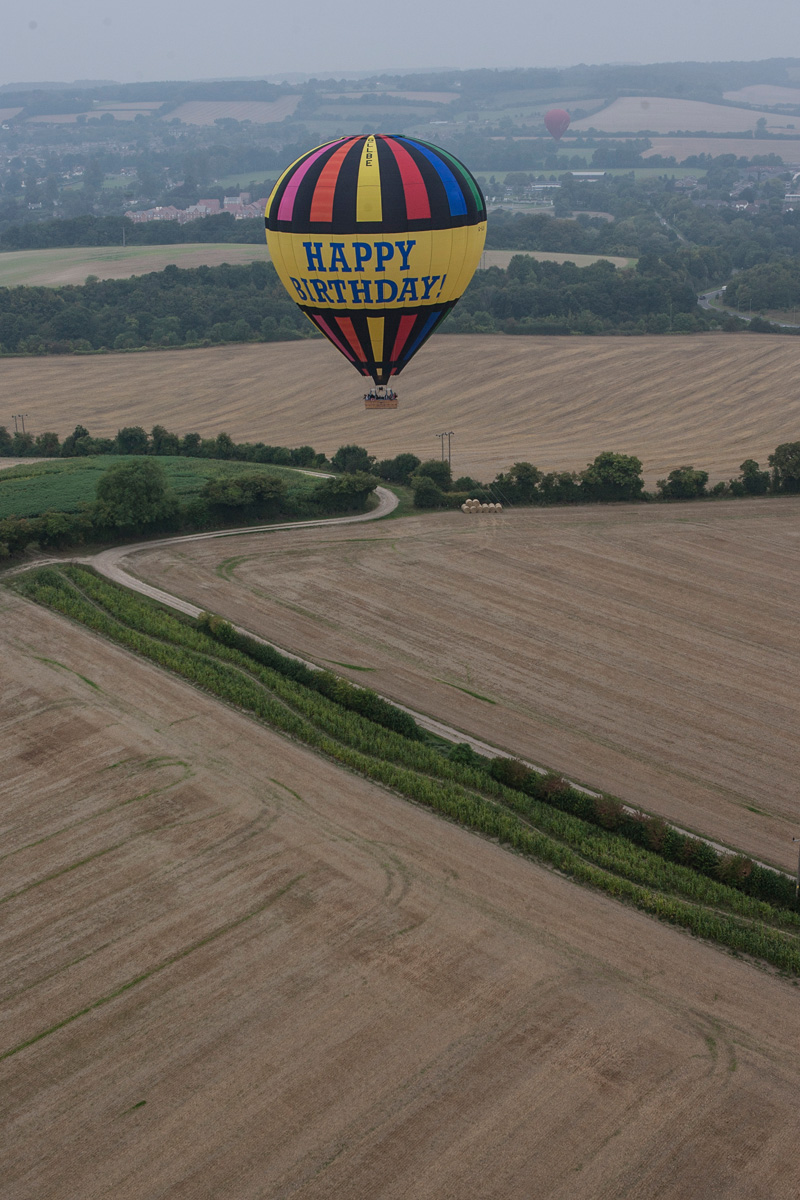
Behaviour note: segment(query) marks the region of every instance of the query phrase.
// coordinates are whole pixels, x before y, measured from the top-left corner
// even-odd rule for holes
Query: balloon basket
[[[376,409],[396,409],[398,406],[398,396],[394,389],[378,386],[364,395],[365,409],[369,410]]]

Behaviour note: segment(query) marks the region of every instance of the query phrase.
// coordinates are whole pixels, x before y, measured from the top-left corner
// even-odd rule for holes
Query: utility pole
[[[441,440],[441,459],[444,463],[445,459],[444,444],[444,439],[447,438],[447,457],[448,465],[451,465],[451,440],[454,435],[454,431],[446,431],[436,435]]]

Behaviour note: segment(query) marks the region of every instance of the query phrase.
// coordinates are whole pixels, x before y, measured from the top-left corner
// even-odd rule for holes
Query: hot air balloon
[[[554,139],[559,140],[566,131],[570,124],[571,119],[569,113],[565,110],[556,108],[547,112],[544,117],[544,122],[545,126]]]
[[[365,135],[340,138],[305,153],[281,175],[266,205],[266,236],[273,263],[285,288],[304,313],[363,376],[371,377],[376,386],[366,395],[367,407],[396,407],[396,395],[387,385],[400,373],[461,297],[479,262],[485,240],[486,208],[480,189],[468,170],[449,153],[422,140],[398,135]]]

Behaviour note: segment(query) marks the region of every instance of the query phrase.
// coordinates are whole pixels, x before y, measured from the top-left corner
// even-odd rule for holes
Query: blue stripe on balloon
[[[426,336],[435,322],[441,316],[440,311],[436,311],[431,314],[417,337],[411,346],[403,353],[402,358],[404,362],[410,359]]]
[[[436,170],[444,186],[449,203],[451,216],[466,215],[468,210],[466,199],[456,178],[448,166],[431,150],[422,144],[411,139],[398,137],[397,140],[405,142],[427,158]]]

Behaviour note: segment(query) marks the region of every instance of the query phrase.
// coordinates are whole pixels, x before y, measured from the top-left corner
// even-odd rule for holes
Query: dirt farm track
[[[516,460],[532,461],[544,469],[579,469],[603,449],[636,454],[643,460],[648,484],[685,462],[709,470],[713,479],[734,475],[745,456],[764,461],[779,442],[800,437],[800,340],[781,336],[708,334],[695,336],[581,339],[443,335],[426,346],[398,380],[400,406],[395,412],[363,410],[363,379],[325,342],[292,343],[65,358],[13,358],[0,361],[8,411],[25,412],[35,433],[52,428],[65,436],[79,421],[97,436],[113,435],[121,425],[160,423],[181,433],[193,429],[213,437],[223,428],[236,439],[289,445],[310,444],[330,454],[342,443],[357,442],[382,458],[408,449],[424,458],[439,453],[438,431],[453,430],[453,473],[489,478]]]
[[[627,1197],[631,1200],[769,1200],[794,1192],[796,1107],[800,1068],[792,1052],[799,992],[787,983],[532,865],[340,770],[182,684],[3,591],[0,759],[4,804],[0,1109],[3,1119],[2,1194],[16,1200],[179,1200],[340,1200],[513,1200]]]

